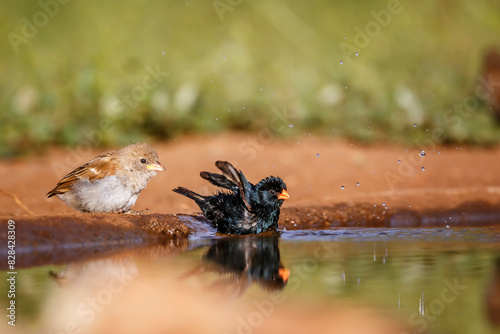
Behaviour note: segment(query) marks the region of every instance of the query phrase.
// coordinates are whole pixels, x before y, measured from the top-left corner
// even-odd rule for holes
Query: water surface
[[[72,318],[83,329],[93,325],[98,316],[107,317],[106,308],[117,307],[116,300],[134,301],[127,296],[129,290],[145,291],[157,282],[184,282],[197,291],[203,300],[203,295],[222,297],[238,307],[278,295],[286,302],[275,306],[310,304],[374,308],[391,314],[413,332],[468,333],[494,333],[499,331],[498,323],[500,319],[498,304],[500,293],[500,232],[498,228],[388,229],[345,228],[333,230],[313,231],[309,230],[281,231],[281,235],[265,237],[214,237],[204,231],[188,242],[180,243],[176,252],[171,246],[157,245],[129,250],[107,257],[101,256],[63,265],[49,265],[19,270],[17,280],[18,325],[24,332],[35,332],[42,327],[46,333],[59,331]],[[180,291],[174,297],[154,299],[159,309],[179,302],[179,313],[184,303],[189,309],[192,302],[183,300],[184,294]],[[93,295],[97,301],[98,312],[86,303]],[[228,320],[228,332],[237,332],[242,330]],[[7,296],[1,295],[2,303],[7,304]],[[57,304],[69,311],[63,313]],[[212,305],[216,309],[221,305]]]

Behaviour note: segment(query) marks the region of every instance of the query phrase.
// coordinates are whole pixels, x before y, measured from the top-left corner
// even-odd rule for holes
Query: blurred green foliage
[[[378,141],[418,144],[430,139],[433,130],[440,129],[443,134],[438,141],[478,144],[491,144],[499,141],[500,131],[485,103],[476,97],[484,51],[498,43],[500,2],[493,0],[477,2],[465,1],[313,1],[175,1],[77,1],[59,0],[23,1],[5,0],[0,5],[0,67],[0,157],[36,150],[54,144],[124,145],[134,141],[170,138],[182,133],[213,132],[225,129],[258,130],[271,124],[275,109],[287,116],[272,130],[286,136],[307,131],[336,135],[367,143]],[[169,73],[153,85],[148,69]],[[452,111],[454,106],[467,106],[467,113]]]

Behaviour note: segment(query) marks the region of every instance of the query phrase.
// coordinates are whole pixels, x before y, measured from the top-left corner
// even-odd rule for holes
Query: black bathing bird
[[[215,185],[229,190],[228,192],[220,191],[211,196],[203,196],[183,187],[174,188],[173,191],[183,195],[195,201],[202,211],[204,215],[216,229],[219,233],[240,235],[261,233],[271,229],[276,229],[280,213],[280,208],[284,200],[289,198],[286,185],[280,177],[267,177],[255,185],[247,181],[244,175],[228,162],[217,160],[216,165],[224,174],[218,174],[201,171],[200,176]]]

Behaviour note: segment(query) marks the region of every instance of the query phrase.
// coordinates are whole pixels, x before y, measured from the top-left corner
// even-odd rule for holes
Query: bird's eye
[[[270,192],[270,194],[274,196],[275,194],[276,196],[276,191],[273,189],[271,189]]]
[[[143,158],[139,161],[144,164],[147,162],[146,159]]]

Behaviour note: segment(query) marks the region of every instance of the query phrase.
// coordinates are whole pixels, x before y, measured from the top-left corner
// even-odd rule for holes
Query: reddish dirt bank
[[[137,215],[109,214],[93,214],[78,213],[71,214],[24,216],[15,218],[16,225],[17,267],[21,268],[47,264],[59,264],[90,258],[103,257],[152,244],[168,245],[172,251],[179,252],[185,247],[187,238],[198,229],[199,224],[191,225],[193,220],[206,221],[202,215],[178,217],[171,214],[149,214]],[[500,208],[484,204],[471,203],[451,210],[429,210],[419,211],[404,209],[386,209],[380,205],[376,207],[370,204],[348,204],[343,203],[330,206],[317,206],[286,208],[282,210],[279,227],[286,230],[313,229],[320,230],[347,227],[431,227],[483,226],[499,225]],[[7,240],[7,217],[0,222],[0,240]],[[1,242],[0,250],[6,252],[6,242]],[[7,263],[0,264],[0,270],[7,270]],[[189,221],[187,226],[183,223]]]
[[[389,146],[363,146],[336,139],[305,136],[292,139],[262,139],[259,134],[227,133],[222,135],[183,137],[164,143],[152,143],[167,171],[158,174],[141,194],[133,209],[140,210],[148,208],[155,213],[190,213],[199,211],[193,202],[172,192],[173,187],[181,185],[204,194],[210,193],[214,188],[198,176],[201,170],[216,171],[214,164],[216,160],[228,160],[241,168],[249,180],[254,182],[270,175],[280,175],[287,183],[291,199],[285,203],[284,208],[294,208],[315,205],[330,206],[341,203],[351,204],[362,203],[385,205],[390,209],[407,208],[412,210],[449,209],[471,202],[487,203],[500,207],[500,147],[485,149],[456,146],[438,146],[425,150],[425,157],[420,156],[421,148]],[[29,157],[0,162],[0,187],[7,192],[15,194],[37,215],[71,214],[76,212],[56,198],[47,199],[45,195],[64,174],[101,153],[102,149],[89,150],[81,149],[53,149],[39,157]],[[0,194],[0,217],[11,218],[26,214],[12,199]]]
[[[186,240],[191,231],[176,216],[155,214],[137,216],[100,213],[101,214],[86,214],[79,213],[75,214],[50,216],[30,216],[16,217],[15,221],[16,249],[16,268],[23,268],[46,264],[57,264],[70,262],[75,260],[105,256],[154,243],[171,246],[175,248],[182,248],[182,239]],[[7,253],[7,219],[3,219],[0,223],[0,235],[1,239],[0,248],[3,252]],[[0,265],[0,270],[7,270],[7,262]]]

